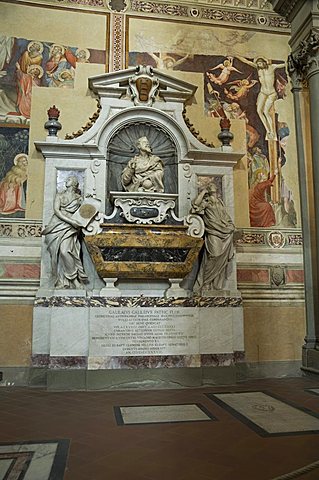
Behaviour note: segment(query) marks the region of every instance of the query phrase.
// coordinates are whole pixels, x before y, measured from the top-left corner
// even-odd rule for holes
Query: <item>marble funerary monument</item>
[[[233,193],[233,167],[242,156],[243,152],[234,152],[229,144],[229,125],[222,124],[221,147],[215,148],[191,132],[185,119],[184,103],[192,100],[197,87],[145,66],[89,78],[89,87],[98,100],[98,112],[89,127],[64,140],[57,138],[59,111],[54,107],[49,110],[49,120],[45,125],[49,133],[45,141],[35,143],[45,160],[45,182],[41,281],[34,307],[32,356],[34,371],[46,376],[48,388],[118,388],[196,385],[217,380],[220,371],[228,368],[232,382],[236,373],[236,364],[244,359],[242,304],[236,283],[236,263],[234,254]]]

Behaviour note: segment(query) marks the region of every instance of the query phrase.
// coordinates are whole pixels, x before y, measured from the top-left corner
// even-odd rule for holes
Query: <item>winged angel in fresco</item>
[[[218,76],[212,73],[208,72],[207,71],[207,75],[211,82],[217,85],[221,85],[227,82],[230,76],[231,72],[235,71],[235,72],[239,73],[243,73],[236,69],[233,65],[233,57],[228,57],[225,61],[210,69],[211,71],[220,69],[222,71],[221,72]]]
[[[224,87],[224,91],[227,97],[236,102],[241,99],[245,98],[248,94],[250,89],[259,82],[256,80],[251,80],[250,82],[249,76],[248,78],[240,79],[233,81],[228,83],[228,85],[231,85],[228,89]]]

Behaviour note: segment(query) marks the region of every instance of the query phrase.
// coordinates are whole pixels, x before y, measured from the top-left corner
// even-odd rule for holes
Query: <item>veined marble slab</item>
[[[63,479],[69,445],[69,440],[53,440],[55,441],[31,442],[22,442],[10,444],[0,444],[0,480],[12,479],[35,480],[46,480]]]
[[[177,405],[163,405],[141,406],[129,406],[115,407],[115,413],[118,424],[126,425],[135,424],[158,423],[170,423],[196,421],[210,421],[215,419],[204,407],[198,404],[181,404]]]
[[[217,403],[249,426],[263,436],[280,435],[285,435],[301,433],[319,433],[319,415],[302,409],[301,407],[292,406],[262,391],[254,391],[252,392],[223,393],[207,394],[208,397]]]

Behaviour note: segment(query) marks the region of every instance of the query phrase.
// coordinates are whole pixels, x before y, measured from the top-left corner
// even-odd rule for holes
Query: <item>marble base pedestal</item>
[[[243,321],[241,297],[193,297],[189,298],[137,297],[120,297],[106,298],[105,297],[60,297],[38,298],[35,304],[33,342],[33,367],[47,370],[48,388],[67,388],[67,377],[71,389],[82,389],[91,388],[89,379],[95,378],[94,388],[117,388],[112,383],[112,377],[115,383],[133,384],[140,389],[147,379],[152,378],[152,385],[165,376],[172,376],[166,369],[174,369],[174,382],[180,382],[182,386],[188,386],[188,377],[203,377],[203,369],[222,367],[232,371],[244,358]],[[141,374],[136,377],[136,370],[148,370]],[[186,374],[188,369],[195,369],[193,373]],[[142,378],[139,386],[136,378]],[[114,370],[123,372],[114,374]]]
[[[319,349],[303,347],[302,356],[302,368],[301,366],[302,371],[306,374],[313,375],[318,375],[319,373]]]

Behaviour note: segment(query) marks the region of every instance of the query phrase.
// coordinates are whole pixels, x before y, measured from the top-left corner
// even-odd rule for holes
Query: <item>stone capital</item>
[[[292,92],[297,91],[301,91],[303,87],[304,78],[303,71],[301,67],[297,62],[294,57],[292,53],[288,57],[287,63],[287,67],[289,75],[291,80],[292,88]]]
[[[305,40],[301,41],[296,51],[289,55],[288,60],[288,70],[294,87],[298,89],[300,81],[307,79],[307,80],[313,75],[319,73],[319,29],[312,29],[308,36]]]

